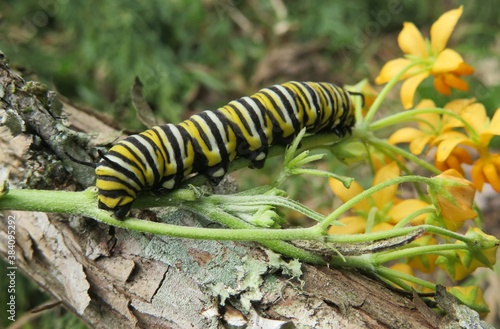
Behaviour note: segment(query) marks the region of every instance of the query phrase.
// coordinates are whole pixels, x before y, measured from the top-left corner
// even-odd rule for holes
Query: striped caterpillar
[[[100,208],[113,211],[116,218],[123,219],[128,213],[138,193],[146,189],[175,189],[189,174],[196,173],[206,175],[212,184],[218,184],[226,173],[230,162],[237,158],[249,159],[252,167],[261,168],[267,156],[268,148],[272,145],[288,145],[304,126],[308,133],[332,132],[341,137],[350,132],[355,122],[353,101],[349,92],[330,83],[304,82],[292,81],[262,89],[253,95],[234,100],[215,111],[204,111],[178,124],[167,124],[153,127],[137,135],[133,135],[115,144],[96,166],[95,172],[97,177],[98,203]]]

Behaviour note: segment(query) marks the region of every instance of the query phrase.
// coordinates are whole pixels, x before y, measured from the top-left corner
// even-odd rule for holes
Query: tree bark
[[[90,326],[96,328],[401,328],[438,328],[442,319],[416,297],[406,296],[391,290],[379,282],[360,273],[299,263],[295,260],[284,259],[254,243],[191,240],[149,235],[110,227],[89,218],[32,212],[6,211],[0,223],[1,255],[6,258],[7,218],[16,218],[16,267]],[[10,69],[6,59],[0,51],[0,93],[6,130],[0,131],[0,147],[3,153],[0,165],[10,170],[10,183],[13,188],[35,188],[75,190],[92,184],[94,173],[68,160],[65,151],[82,159],[96,153],[89,134],[96,128],[105,136],[116,136],[116,131],[103,116],[63,103],[43,85],[35,82],[26,82]],[[211,224],[187,212],[177,209],[161,209],[162,216],[179,225],[206,226]],[[155,217],[157,212],[148,211],[149,216]],[[13,138],[9,132],[19,133]]]

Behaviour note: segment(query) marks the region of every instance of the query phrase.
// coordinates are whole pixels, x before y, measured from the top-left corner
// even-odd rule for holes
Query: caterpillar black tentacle
[[[228,170],[229,163],[238,157],[249,159],[253,168],[262,168],[270,145],[288,145],[304,126],[309,133],[332,132],[341,137],[350,133],[355,122],[353,101],[349,92],[330,83],[302,82],[291,81],[280,85],[275,85],[261,90],[253,95],[234,100],[228,104],[214,111],[206,111],[193,116],[177,125],[171,124],[156,126],[137,135],[130,136],[114,145],[97,165],[96,168],[99,208],[111,210],[118,219],[123,219],[127,214],[138,193],[146,189],[176,189],[185,177],[193,173],[206,175],[212,184],[218,184]]]

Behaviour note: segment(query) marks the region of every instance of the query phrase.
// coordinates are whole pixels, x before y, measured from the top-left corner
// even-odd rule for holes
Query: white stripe
[[[298,118],[298,110],[297,105],[295,101],[291,95],[290,96],[290,91],[281,85],[277,85],[276,87],[283,93],[290,104],[291,104],[293,112],[296,118]],[[285,111],[285,107],[284,104],[282,104],[282,107]],[[288,109],[286,109],[287,111],[288,113]]]
[[[207,123],[198,115],[191,116],[191,120],[197,121],[201,127],[203,133],[204,131],[207,138],[208,136],[208,140],[210,144],[212,150],[210,153],[218,155],[218,159],[217,164],[221,161],[219,148],[215,138]],[[201,131],[200,134],[201,136]]]
[[[248,110],[244,105],[239,102],[234,101],[236,102],[232,102],[234,106],[238,108],[245,119],[245,121],[250,128],[249,134],[252,139],[252,143],[256,142],[256,140],[259,144],[259,148],[262,144],[262,141],[260,140],[258,132],[263,126],[261,122],[261,127],[257,127],[254,122],[251,118],[249,114]],[[257,115],[259,111],[258,110]]]
[[[169,162],[165,164],[165,169],[164,167],[165,175],[165,176],[177,172],[177,164],[175,156],[175,151],[166,135],[164,131],[160,128],[160,131],[162,135],[164,141],[166,141],[165,145],[166,149],[166,153],[168,153],[168,156],[170,160]],[[168,128],[173,132],[173,127],[177,128],[172,124],[167,124]],[[166,171],[169,169],[173,169],[173,171],[171,170]],[[178,141],[182,142],[179,138]],[[181,151],[182,153],[182,149],[181,147]]]
[[[282,112],[285,118],[285,123],[291,126],[292,126],[292,121],[290,116],[289,115],[288,111],[284,110],[281,110],[285,108],[283,102],[282,104],[281,99],[277,93],[271,90],[267,89],[267,93],[272,94],[276,97],[272,97],[281,109],[276,109],[277,112]]]
[[[207,111],[207,114],[217,127],[219,134],[220,135],[222,139],[224,144],[227,145],[229,141],[228,140],[225,131],[226,133],[226,131],[222,122],[213,111]]]
[[[155,178],[154,175],[153,171],[143,152],[140,150],[130,142],[129,142],[125,140],[120,143],[126,144],[125,143],[141,158],[141,159],[143,163],[146,167],[145,166],[146,172],[146,177],[149,176],[153,179]],[[137,141],[146,148],[149,153],[153,158],[154,161],[157,157],[156,154],[153,149],[153,148],[150,143],[145,142],[145,137],[139,135],[135,137]],[[151,187],[154,182],[154,181],[149,182],[149,181],[144,184]]]

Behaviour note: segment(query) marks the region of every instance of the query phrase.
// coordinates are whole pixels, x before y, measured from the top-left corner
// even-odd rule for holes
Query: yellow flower
[[[461,164],[472,164],[473,162],[472,156],[470,154],[464,147],[456,146],[444,161],[439,161],[437,157],[435,157],[435,167],[443,172],[449,169],[454,169],[460,173],[463,177],[465,174]],[[436,151],[436,155],[438,154]]]
[[[395,225],[396,224],[406,217],[419,210],[428,206],[429,206],[429,203],[418,199],[406,199],[393,206],[388,212],[388,217],[390,218],[389,222]],[[427,214],[422,214],[410,220],[412,225],[419,225],[424,224],[426,220]]]
[[[392,134],[388,140],[389,144],[405,143],[409,143],[409,149],[413,154],[418,155],[422,153],[427,145],[432,146],[436,137],[441,133],[442,124],[440,115],[436,113],[426,113],[414,116],[419,128],[407,127],[398,130]],[[424,99],[414,109],[432,108],[436,107],[432,100]]]
[[[420,155],[425,150],[426,146],[429,146],[428,150],[433,147],[439,145],[436,155],[436,163],[440,163],[444,164],[448,157],[453,151],[454,148],[458,143],[467,141],[468,137],[461,133],[451,130],[454,128],[464,126],[461,121],[450,115],[440,115],[436,113],[424,113],[414,115],[419,128],[407,127],[398,130],[391,135],[388,142],[392,144],[403,143],[409,143],[410,152],[416,155]],[[444,108],[457,113],[465,106],[475,101],[473,100],[467,100],[467,102],[462,101],[460,102],[454,101],[447,104]],[[414,109],[431,109],[436,107],[432,100],[424,99]],[[457,159],[463,159],[471,163],[472,159],[463,154],[461,151],[457,151]],[[450,148],[449,141],[453,141]],[[442,142],[446,143],[441,146]],[[453,166],[450,167],[458,169]]]
[[[463,10],[462,5],[458,8],[444,13],[432,26],[430,32],[430,41],[425,39],[413,23],[405,22],[403,28],[398,37],[398,45],[407,58],[400,58],[389,61],[384,66],[375,81],[378,84],[387,83],[397,74],[410,65],[416,64],[403,75],[400,79],[406,79],[401,88],[400,94],[404,109],[413,107],[413,99],[417,88],[423,80],[430,76],[434,76],[434,85],[437,91],[448,96],[453,88],[464,91],[468,89],[468,85],[460,76],[473,74],[473,68],[464,62],[463,58],[456,52],[446,47],[449,38]]]
[[[500,135],[500,109],[497,109],[491,121],[487,118],[486,114],[481,111],[472,112],[466,112],[465,115],[471,121],[467,121],[475,128],[476,132],[475,146],[480,156],[480,157],[473,165],[471,172],[472,180],[477,190],[482,191],[484,183],[488,183],[492,186],[494,190],[500,193],[500,154],[490,154],[488,146],[494,135]]]
[[[351,216],[340,219],[340,222],[346,224],[346,226],[330,226],[328,234],[345,234],[364,233],[366,228],[367,220],[369,214],[372,208],[376,208],[377,212],[375,219],[375,224],[386,222],[384,213],[393,203],[400,201],[396,198],[397,186],[393,185],[373,194],[371,197],[363,199],[352,208],[356,216]],[[331,178],[329,181],[330,188],[344,203],[365,190],[356,182],[352,183],[349,189],[345,188],[342,183],[337,180]],[[400,172],[399,168],[394,162],[379,169],[374,177],[373,184],[374,185],[399,176]],[[377,227],[377,230],[384,229],[384,227]]]
[[[409,148],[412,153],[418,155],[436,146],[434,158],[435,166],[441,170],[454,169],[464,175],[462,164],[473,164],[473,159],[469,151],[475,149],[480,157],[473,166],[472,173],[472,181],[480,192],[485,182],[492,183],[495,189],[500,192],[500,165],[497,155],[490,155],[488,146],[493,136],[500,135],[500,109],[496,112],[491,120],[488,117],[484,106],[473,99],[457,99],[446,104],[443,108],[459,116],[462,120],[453,115],[429,113],[415,115],[415,119],[418,123],[418,128],[406,127],[398,130],[391,135],[388,142],[392,144],[403,143],[409,143]],[[435,108],[434,103],[430,100],[422,100],[414,109]]]
[[[482,191],[483,186],[485,182],[489,183],[495,191],[500,193],[500,154],[495,154],[487,157],[478,159],[474,164],[471,173],[472,180],[477,190]]]
[[[471,182],[463,178],[463,177],[460,173],[453,169],[449,169],[434,178],[442,180],[442,183],[434,186],[429,185],[429,191],[432,199],[435,200],[436,206],[438,207],[443,218],[447,221],[461,225],[463,221],[477,217],[477,215],[472,209],[473,203],[474,201],[475,189]]]

